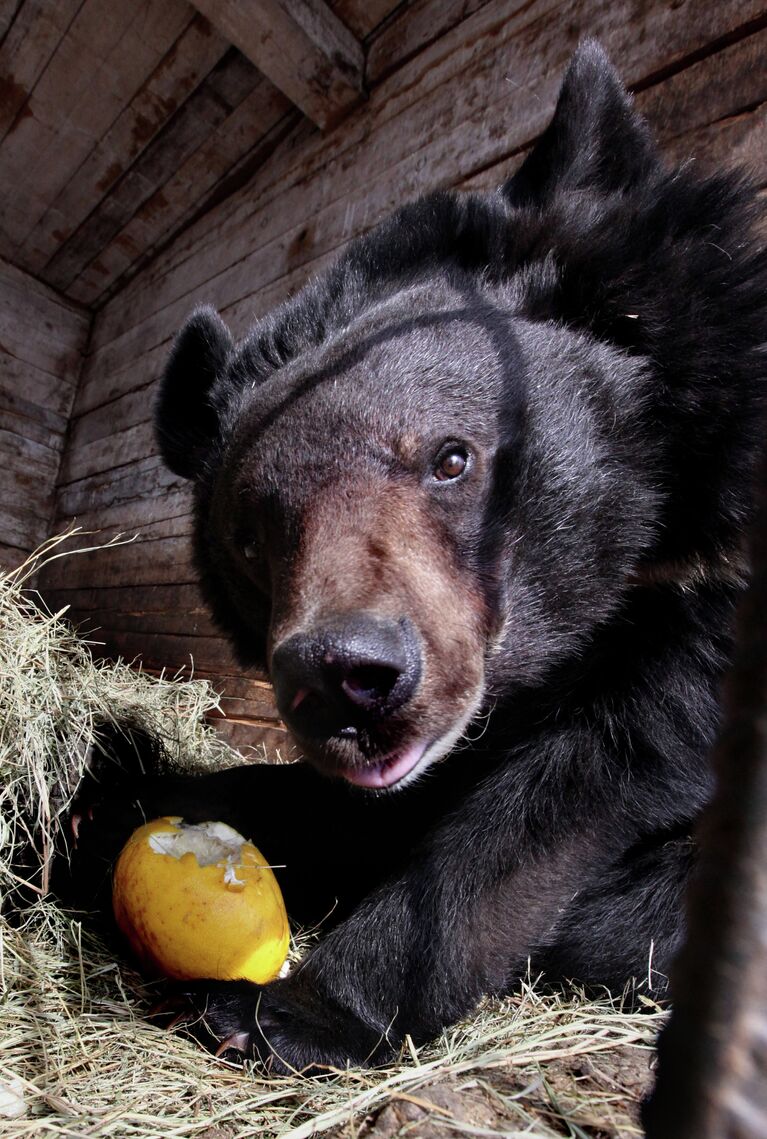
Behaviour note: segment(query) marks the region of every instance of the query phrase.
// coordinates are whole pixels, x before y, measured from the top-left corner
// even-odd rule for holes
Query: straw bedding
[[[158,992],[90,928],[84,916],[61,910],[48,890],[56,834],[87,761],[88,749],[106,725],[148,732],[160,742],[167,765],[200,770],[241,761],[203,721],[218,699],[204,682],[152,678],[127,665],[95,663],[89,647],[58,615],[49,613],[29,585],[44,560],[62,555],[61,539],[53,539],[17,572],[0,574],[0,1133],[4,1136],[162,1136],[231,1139],[252,1135],[301,1137],[316,1134],[383,1139],[439,1135],[608,1137],[639,1135],[637,1103],[648,1083],[653,1041],[664,1013],[648,999],[644,1012],[627,1011],[613,1000],[587,1000],[581,993],[544,993],[531,984],[504,1001],[486,1001],[474,1016],[425,1049],[407,1051],[396,1066],[377,1072],[336,1072],[321,1078],[265,1078],[258,1071],[212,1059],[180,1034],[166,1032],[143,1019]]]

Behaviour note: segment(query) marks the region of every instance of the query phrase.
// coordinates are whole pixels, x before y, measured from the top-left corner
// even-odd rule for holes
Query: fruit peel
[[[113,881],[113,911],[118,925],[146,970],[176,979],[244,979],[263,984],[277,977],[287,955],[290,934],[286,910],[276,878],[258,849],[221,821],[189,825],[177,816],[166,816],[148,823],[133,832],[116,862]]]

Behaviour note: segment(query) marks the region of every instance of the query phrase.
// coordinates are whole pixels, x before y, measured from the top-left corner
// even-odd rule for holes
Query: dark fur
[[[406,207],[349,248],[335,266],[254,328],[237,348],[212,310],[198,309],[180,334],[161,391],[156,426],[169,466],[195,481],[196,557],[208,603],[243,661],[272,668],[280,705],[311,764],[223,772],[201,785],[147,784],[142,809],[225,819],[251,836],[282,873],[288,908],[301,919],[319,918],[339,899],[333,926],[292,976],[263,988],[237,983],[192,985],[183,998],[203,1013],[210,1041],[227,1039],[287,1067],[384,1059],[408,1032],[419,1043],[470,1009],[484,992],[506,992],[526,970],[617,987],[653,966],[662,976],[681,938],[681,893],[694,859],[691,831],[711,788],[707,752],[717,726],[719,682],[729,660],[733,606],[743,585],[742,538],[749,516],[765,366],[767,261],[753,246],[756,195],[739,176],[697,177],[691,166],[668,173],[599,46],[581,47],[567,73],[554,121],[515,177],[495,195],[436,193]],[[382,686],[373,709],[344,733],[344,709],[300,692],[318,657],[346,660],[371,622],[417,658],[404,702],[389,702]],[[445,740],[464,714],[463,741],[399,791],[377,793],[349,786],[418,733]],[[465,478],[436,482],[441,442],[465,445],[472,457]],[[293,636],[301,650],[285,665],[280,651]]]

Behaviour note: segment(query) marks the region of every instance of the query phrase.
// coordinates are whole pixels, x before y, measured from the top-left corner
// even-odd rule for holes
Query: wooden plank
[[[191,487],[188,483],[178,489],[169,491],[165,489],[160,493],[154,495],[146,494],[120,502],[98,506],[95,510],[78,512],[75,518],[57,514],[56,523],[58,530],[73,522],[87,532],[131,534],[144,533],[149,526],[184,517],[191,518]],[[57,498],[57,512],[61,507],[61,491]],[[71,491],[81,484],[72,484]]]
[[[656,1086],[642,1107],[647,1139],[759,1139],[767,1134],[767,824],[767,657],[765,653],[765,615],[767,611],[767,464],[762,453],[748,559],[753,569],[750,588],[741,599],[736,614],[734,657],[723,687],[722,723],[710,758],[714,792],[697,826],[695,868],[685,896],[686,938],[674,960],[671,982],[673,1008],[659,1038]]]
[[[73,450],[70,469],[85,477],[111,462],[113,441],[121,461],[139,459],[145,454],[151,454],[155,447],[152,431],[147,418],[147,409],[151,402],[144,389],[137,393],[129,393],[113,404],[103,405],[75,421],[72,432]],[[666,153],[677,151],[676,157],[681,160],[695,153],[701,165],[714,169],[719,168],[729,157],[754,164],[761,159],[761,183],[767,182],[767,170],[762,157],[765,152],[767,109],[760,107],[749,115],[738,116],[676,139],[671,147],[663,147]],[[502,177],[512,173],[508,164],[504,163],[483,173],[484,188],[494,187]],[[112,434],[116,422],[126,425],[117,436]],[[254,297],[248,297],[246,303],[247,310],[253,309]],[[81,439],[94,441],[85,445],[80,444]]]
[[[148,384],[142,383],[138,386],[109,400],[91,412],[71,420],[68,448],[75,453],[84,447],[117,431],[151,420],[154,407],[154,380],[159,378],[160,370],[154,362],[151,369],[153,381]]]
[[[2,504],[0,504],[0,534],[4,543],[31,549],[48,535],[54,503],[54,480],[48,472],[40,472],[35,477],[30,476],[29,467],[19,463],[19,459],[3,453],[3,461],[5,473]],[[5,442],[0,440],[0,447],[6,452]]]
[[[83,350],[90,326],[90,315],[80,306],[64,301],[49,289],[15,267],[0,261],[0,355],[19,362],[12,368],[23,373],[24,364],[51,375],[73,395],[75,383],[79,375]]]
[[[219,674],[215,677],[216,691],[223,697],[228,715],[244,719],[269,719],[281,723],[274,699],[272,687],[266,680],[253,679],[253,670],[248,670],[246,675],[241,672],[234,676]],[[208,673],[197,673],[201,678]]]
[[[55,4],[47,0],[23,0],[20,4],[13,3],[13,15],[6,28],[0,51],[0,122],[0,142],[13,127],[37,81],[57,48],[82,4],[82,0],[56,0]],[[5,20],[9,12],[5,7]]]
[[[188,488],[187,482],[172,474],[164,465],[158,455],[155,454],[134,464],[129,464],[117,471],[109,470],[69,485],[59,486],[57,494],[57,520],[62,524],[71,520],[77,521],[81,515],[88,516],[97,512],[109,510]]]
[[[255,170],[267,159],[294,120],[292,105],[265,77],[258,85],[176,170],[164,184],[149,197],[68,288],[69,295],[85,304],[94,304],[123,284],[128,273],[132,276],[152,260],[160,248],[194,216],[206,212],[205,200],[214,193],[226,195],[225,182],[245,176],[241,173],[248,164]]]
[[[683,158],[699,149],[704,134],[720,137],[716,158],[725,158],[725,152],[732,149],[732,136],[736,131],[749,139],[751,156],[755,159],[759,153],[764,131],[756,131],[757,119],[761,122],[761,113],[753,112],[747,126],[747,116],[732,117],[729,113],[741,98],[750,101],[758,92],[767,97],[767,78],[756,63],[767,46],[767,31],[691,68],[668,82],[670,99],[677,101],[685,95],[685,102],[663,121],[662,128],[676,132],[702,116],[706,118],[725,113],[725,122],[704,128],[691,137],[689,130],[677,139]],[[106,441],[116,422],[126,425],[139,423],[146,418],[147,394],[141,391],[139,398],[129,393],[115,405],[105,406],[76,420],[71,438],[77,450],[90,439],[99,438],[105,440],[101,447],[83,451],[79,459],[84,463],[80,473],[87,473],[90,457],[109,456],[109,445]],[[736,94],[727,79],[742,70],[753,77],[749,83],[743,83],[744,95]],[[496,185],[511,170],[492,167],[482,175],[487,187]],[[131,437],[136,446],[131,457],[140,457],[142,446],[152,447],[150,436],[134,431]],[[644,103],[658,102],[657,89],[640,94],[637,104],[644,110]],[[247,297],[247,309],[253,308],[254,296]],[[711,99],[707,101],[702,96],[707,89],[711,89]],[[727,134],[728,143],[721,141],[723,132]]]
[[[204,662],[207,672],[232,672],[237,666],[227,641],[222,637],[200,637],[142,632],[138,633],[101,629],[97,634],[84,631],[87,640],[103,645],[109,656],[119,656],[128,661],[143,661],[149,668],[165,668],[173,672],[184,666],[196,670],[196,661]]]
[[[366,82],[372,87],[485,5],[489,0],[417,0],[400,8],[378,35],[374,37],[368,51],[366,63]],[[528,0],[517,0],[516,7],[517,12],[527,5]]]
[[[635,98],[637,109],[648,118],[663,154],[670,164],[693,160],[705,172],[742,165],[750,169],[760,185],[767,181],[767,151],[764,146],[764,105],[767,100],[767,71],[763,63],[767,49],[767,30],[762,30],[718,52],[653,86],[639,92]],[[523,151],[462,182],[463,189],[486,190],[495,188],[513,173],[527,152]]]
[[[181,627],[186,614],[199,616],[207,611],[197,585],[193,583],[175,584],[140,586],[133,585],[104,587],[99,585],[89,587],[61,585],[56,587],[55,594],[51,588],[45,592],[46,599],[57,605],[69,605],[73,612],[94,612],[98,610],[105,614],[119,612],[128,615],[142,615],[150,622],[158,616],[163,616],[175,610],[178,621],[177,632]]]
[[[15,193],[5,196],[0,204],[0,229],[3,250],[13,255],[48,207],[191,20],[191,12],[184,0],[85,0],[25,104],[23,118],[17,118],[14,130],[6,135],[0,148],[0,160],[6,185],[13,186]]]
[[[65,289],[118,233],[139,207],[160,190],[181,164],[197,151],[211,133],[261,82],[259,74],[250,62],[232,49],[217,64],[203,83],[190,96],[166,125],[147,146],[109,194],[105,196],[84,222],[52,257],[42,272],[44,279],[55,288]]]
[[[152,398],[152,387],[162,374],[173,338],[180,325],[169,323],[166,338],[132,358],[126,351],[126,343],[122,340],[114,341],[86,359],[74,409],[74,422],[87,413],[133,391],[143,390],[150,406]],[[267,286],[223,311],[235,334],[244,334],[254,318],[266,312],[305,283],[308,275],[322,271],[334,258],[336,250],[303,264],[286,277]],[[215,303],[215,297],[204,294],[200,299]]]
[[[0,539],[0,569],[7,571],[15,569],[23,563],[31,550],[33,546],[25,544],[18,546],[11,542]]]
[[[99,471],[114,470],[157,452],[158,448],[154,438],[153,424],[147,420],[75,448],[68,447],[62,463],[60,478],[60,483],[64,485],[80,480]]]
[[[40,523],[29,523],[25,525],[18,524],[14,519],[0,515],[0,549],[7,547],[23,551],[23,555],[9,564],[18,564],[24,560],[24,556],[35,548],[42,536]]]
[[[10,354],[10,351],[0,348],[0,388],[4,393],[23,391],[27,400],[36,406],[46,408],[49,414],[65,417],[70,413],[74,395],[74,383],[47,371],[38,368]]]
[[[65,337],[72,336],[67,330],[71,326],[79,326],[87,330],[91,319],[91,314],[83,305],[64,296],[27,272],[0,258],[0,289],[18,293],[34,302],[38,313],[50,317],[54,328],[57,321],[63,322],[61,330]]]
[[[41,481],[46,481],[46,476],[51,479],[51,487],[58,469],[59,459],[57,451],[46,445],[12,431],[0,429],[0,452],[3,456],[3,463],[6,468],[12,467],[29,479],[32,486],[40,486]]]
[[[767,153],[767,104],[763,104],[751,112],[731,117],[683,137],[674,139],[670,145],[664,148],[664,153],[675,160],[680,161],[693,157],[702,170],[714,171],[738,165],[749,171],[758,186],[767,187],[767,163],[764,158]]]
[[[46,336],[46,330],[33,324],[23,325],[10,302],[10,293],[4,292],[0,301],[0,342],[3,352],[23,365],[29,365],[34,369],[60,377],[62,385],[72,391],[78,375],[81,362],[81,354],[78,348],[64,345]]]
[[[373,37],[376,31],[392,13],[403,6],[402,0],[330,0],[329,5],[334,13],[359,41],[365,41]]]
[[[0,48],[21,6],[20,0],[1,0],[0,5]]]
[[[53,562],[41,577],[41,584],[50,591],[75,585],[81,588],[195,583],[197,575],[192,565],[187,537],[173,537],[150,540],[140,539],[127,546],[89,549],[87,536],[74,541],[70,549],[82,551]]]
[[[145,612],[140,604],[133,610],[128,612],[112,607],[105,609],[97,602],[93,606],[81,607],[72,600],[72,620],[87,622],[89,628],[104,629],[110,637],[119,633],[134,634],[138,638],[151,638],[157,635],[221,639],[214,626],[206,610],[202,605],[195,611],[183,613],[173,609],[162,612]],[[69,597],[71,592],[57,589],[55,595],[57,602],[64,596]],[[99,590],[102,595],[117,590]],[[185,585],[183,589],[188,590],[191,586]]]
[[[65,418],[4,388],[0,372],[0,429],[22,435],[36,442],[47,445],[58,453],[62,450],[66,424]]]
[[[166,278],[191,256],[207,260],[209,273],[240,256],[232,247],[242,243],[242,234],[259,232],[262,224],[259,214],[270,209],[279,218],[283,211],[286,193],[298,183],[311,195],[314,175],[322,174],[326,197],[333,190],[337,163],[348,171],[354,166],[354,156],[348,153],[368,140],[372,141],[382,126],[433,94],[437,88],[470,74],[485,51],[524,32],[527,27],[540,24],[550,10],[561,7],[561,0],[536,0],[513,17],[515,6],[508,0],[497,0],[460,27],[442,38],[372,93],[369,104],[346,120],[341,129],[324,138],[306,128],[296,130],[248,191],[223,204],[216,218],[210,217],[178,239],[170,250],[147,271],[146,277],[124,291],[119,328],[124,331],[131,319],[134,304],[146,314],[148,295],[163,296],[173,295]],[[400,150],[403,139],[412,149],[420,133],[417,124],[399,122]],[[107,308],[96,332],[96,346],[115,333]],[[289,211],[288,217],[310,216],[317,203],[310,199],[301,215]],[[185,280],[197,280],[197,266],[187,264]],[[377,149],[387,155],[385,138]],[[225,257],[218,263],[220,251],[225,251]],[[451,98],[451,88],[447,88],[445,98]]]
[[[194,0],[195,4],[218,30],[250,59],[265,76],[323,130],[337,121],[359,100],[363,90],[364,54],[361,45],[322,0],[260,0],[256,6],[245,0]]]
[[[215,720],[216,734],[242,755],[244,762],[251,762],[265,758],[271,762],[292,762],[301,757],[296,745],[286,731],[278,729],[268,729],[248,724],[242,724],[236,721]]]
[[[33,228],[18,251],[19,258],[30,271],[39,273],[60,247],[78,229],[185,100],[224,55],[229,46],[224,39],[215,33],[203,17],[197,13],[175,43],[168,50],[144,83],[120,113]]]
[[[21,529],[45,530],[46,537],[50,528],[53,505],[53,488],[49,483],[42,487],[39,477],[34,491],[25,490],[15,476],[16,472],[7,467],[2,506],[0,510],[4,524],[10,522]]]
[[[210,137],[206,142],[137,212],[127,224],[68,288],[69,295],[89,305],[102,302],[153,259],[160,247],[165,245],[174,231],[182,228],[195,216],[205,214],[217,201],[205,201],[206,193],[222,201],[249,180],[296,121],[291,111],[294,105],[264,78],[262,89],[254,91]],[[391,0],[361,5],[355,0],[333,6],[336,14],[362,39],[398,5]]]
[[[210,233],[191,256],[158,279],[154,270],[143,291],[130,286],[114,311],[107,306],[95,332],[96,351],[105,340],[130,334],[130,324],[142,323],[141,341],[155,343],[158,328],[169,324],[162,310],[184,295],[187,303],[175,307],[176,319],[203,286],[215,288],[218,304],[228,305],[238,298],[217,279],[241,271],[247,254],[243,247],[258,233],[259,245],[298,232],[301,219],[311,218],[311,252],[315,255],[331,245],[316,243],[328,212],[335,204],[337,243],[377,220],[397,202],[429,187],[454,182],[528,144],[549,118],[566,61],[584,29],[577,18],[580,10],[573,3],[547,7],[539,0],[537,21],[529,23],[536,5],[526,9],[518,27],[513,19],[500,19],[509,5],[489,4],[413,61],[419,71],[438,49],[440,53],[422,80],[429,88],[414,107],[407,104],[407,121],[386,117],[379,127],[375,118],[382,98],[390,111],[389,82],[374,91],[367,116],[356,115],[328,140],[322,176],[281,188],[278,201],[263,203],[259,217],[258,192],[246,195],[235,232],[224,241],[212,218],[207,220]],[[599,35],[622,63],[625,75],[633,83],[686,55],[762,8],[756,0],[746,9],[730,0],[706,10],[704,18],[691,19],[686,5],[659,9],[658,18],[663,35],[647,40],[630,35],[636,0],[614,4],[601,0],[592,6],[589,30]],[[351,154],[335,152],[334,141],[364,128],[368,133]],[[409,66],[393,77],[402,85]],[[563,20],[563,7],[571,11],[572,19]],[[256,213],[247,213],[247,204],[256,203]],[[461,84],[448,82],[461,73]],[[453,51],[447,52],[445,41],[452,41]],[[444,81],[433,88],[436,74]]]
[[[124,354],[107,346],[102,352],[89,354],[84,360],[81,380],[75,400],[73,418],[128,394],[144,392],[149,405],[152,398],[151,386],[161,375],[168,356],[172,335],[169,331],[168,337],[154,345],[147,344],[144,351],[138,351],[131,356],[129,351]]]
[[[76,379],[89,324],[87,316],[77,307],[64,303],[47,288],[14,267],[0,264],[0,452],[4,474],[0,511],[0,543],[5,548],[31,550],[48,535],[54,508],[54,491]]]
[[[177,515],[169,518],[160,517],[137,527],[106,525],[88,528],[77,518],[79,530],[68,538],[65,549],[67,554],[51,573],[48,584],[57,588],[108,589],[146,583],[147,574],[151,585],[151,563],[153,559],[164,566],[162,584],[186,584],[196,581],[197,575],[192,565],[191,520],[190,515]],[[59,520],[53,529],[60,533],[70,529],[72,524],[64,525]]]

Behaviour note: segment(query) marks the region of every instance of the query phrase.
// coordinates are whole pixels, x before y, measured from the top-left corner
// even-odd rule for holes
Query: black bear
[[[484,993],[506,993],[526,971],[621,988],[630,977],[664,974],[682,935],[681,896],[695,860],[694,825],[712,784],[706,755],[717,727],[719,686],[730,656],[733,610],[747,575],[742,538],[750,516],[765,371],[767,259],[755,246],[758,199],[744,178],[664,169],[647,129],[598,44],[586,42],[567,71],[553,120],[517,173],[496,194],[435,193],[405,207],[347,248],[333,267],[256,325],[238,345],[213,309],[198,308],[179,334],[163,380],[155,420],[164,459],[174,471],[195,481],[195,557],[208,603],[243,663],[267,668],[280,709],[305,758],[295,765],[246,767],[193,781],[149,781],[135,793],[141,811],[222,819],[253,838],[280,871],[289,912],[307,922],[333,911],[324,936],[291,975],[261,988],[246,982],[199,982],[175,996],[207,1046],[258,1055],[276,1070],[381,1062],[409,1035],[422,1042],[471,1009]]]

